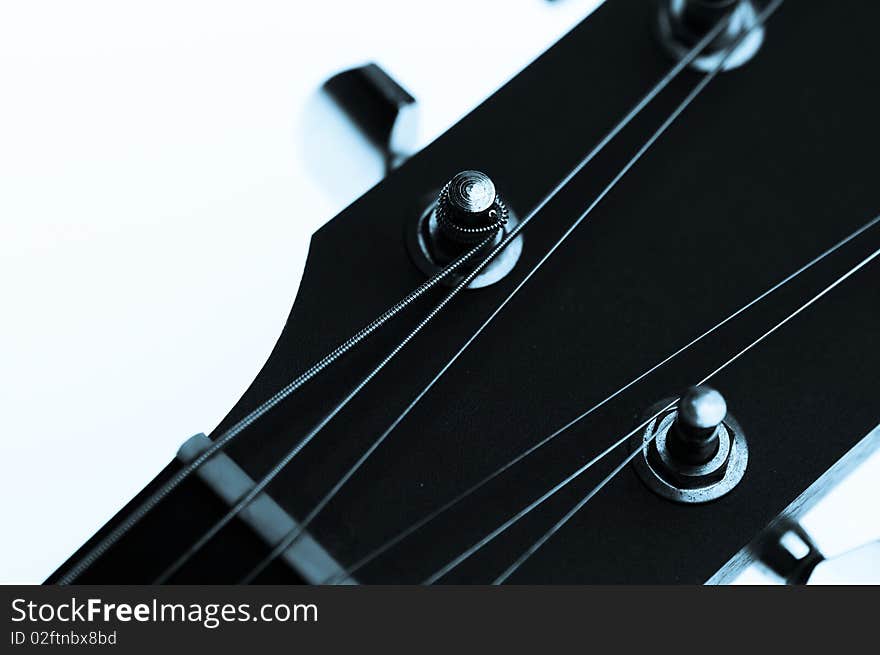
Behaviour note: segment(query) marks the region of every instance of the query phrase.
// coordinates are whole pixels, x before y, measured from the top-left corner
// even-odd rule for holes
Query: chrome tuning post
[[[407,244],[414,261],[427,276],[432,275],[479,243],[491,237],[485,248],[486,254],[518,225],[518,219],[501,198],[489,176],[479,171],[467,170],[458,173],[441,189],[417,219],[407,226]],[[467,288],[481,288],[497,282],[513,269],[522,251],[522,236],[518,235],[487,265],[471,281]],[[480,259],[479,253],[469,265],[451,275],[445,282],[451,286],[460,281]]]
[[[722,70],[728,70],[741,66],[750,60],[759,50],[765,38],[765,27],[757,23],[761,9],[754,0],[660,0],[657,20],[657,30],[660,43],[675,59],[682,59],[700,40],[704,38],[722,21],[727,21],[726,26],[721,32],[690,65],[701,72],[710,72],[724,59]],[[727,57],[727,50],[739,41],[732,53]]]
[[[811,584],[816,585],[851,585],[855,584],[874,585],[880,584],[880,540],[865,543],[834,557],[826,558],[809,534],[792,516],[782,516],[775,521],[749,545],[748,550],[766,572],[770,573],[780,581],[789,585]]]
[[[642,450],[633,462],[640,477],[652,491],[668,499],[683,503],[703,503],[719,498],[733,489],[743,477],[748,459],[748,451],[744,433],[734,418],[728,413],[725,398],[717,391],[705,385],[689,388],[678,400],[675,408],[662,412],[650,421],[643,433],[633,436],[634,445]],[[651,414],[669,405],[671,400],[656,404]]]

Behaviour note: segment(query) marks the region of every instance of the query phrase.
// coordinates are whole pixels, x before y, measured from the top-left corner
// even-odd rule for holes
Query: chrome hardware
[[[519,224],[518,218],[502,199],[489,175],[478,171],[466,170],[455,175],[434,197],[420,215],[407,226],[406,239],[410,253],[418,267],[429,277],[488,237],[494,235],[485,249],[485,255]],[[468,288],[481,288],[499,281],[513,269],[522,252],[523,237],[519,234],[469,283]],[[450,286],[457,284],[474,268],[472,264],[452,274],[443,282]],[[478,263],[484,253],[478,253],[473,259],[473,264]]]
[[[753,0],[662,0],[659,4],[657,23],[658,37],[664,49],[676,59],[681,59],[722,20],[728,20],[727,26],[690,65],[696,69],[706,73],[713,70],[726,55],[728,48],[744,35],[748,34],[723,63],[723,70],[729,70],[744,65],[758,52],[765,38],[765,27],[756,23],[760,9]]]
[[[716,499],[731,491],[743,477],[748,459],[748,449],[743,431],[734,418],[728,414],[725,400],[718,391],[706,386],[689,388],[679,399],[675,408],[665,411],[650,421],[643,433],[633,436],[633,445],[643,449],[633,462],[640,477],[651,490],[668,499],[684,503],[701,503]],[[668,400],[655,406],[651,414],[670,404]]]

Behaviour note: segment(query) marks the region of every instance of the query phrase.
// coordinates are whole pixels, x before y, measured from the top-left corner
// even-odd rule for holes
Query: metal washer
[[[430,235],[435,234],[439,231],[435,201],[429,204],[416,221],[412,221],[407,224],[405,236],[407,247],[414,262],[425,275],[430,277],[442,269],[442,265],[436,262],[431,252],[429,241]],[[468,284],[467,289],[483,288],[500,281],[514,268],[521,255],[523,247],[523,235],[519,234]],[[519,224],[519,220],[514,211],[508,207],[508,222],[499,232],[498,237],[492,245],[493,247]],[[463,274],[457,271],[447,276],[442,283],[447,286],[454,286],[461,281],[470,269],[465,265]],[[479,255],[473,259],[478,262]]]
[[[649,489],[662,497],[679,503],[698,504],[712,501],[730,492],[743,478],[748,462],[748,448],[745,436],[737,420],[728,414],[721,426],[719,450],[715,457],[706,464],[698,466],[687,466],[673,462],[666,451],[665,438],[677,414],[673,409],[653,419],[641,434],[635,434],[631,440],[632,448],[642,448],[632,463],[636,472]],[[661,465],[676,466],[681,475],[699,475],[702,469],[709,473],[726,460],[726,469],[721,479],[699,486],[690,487],[678,486],[650,459],[651,447],[656,447]],[[670,399],[656,405],[649,415],[670,404]]]

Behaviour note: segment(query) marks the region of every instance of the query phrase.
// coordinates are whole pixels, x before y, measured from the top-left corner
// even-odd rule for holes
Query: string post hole
[[[667,499],[683,503],[703,503],[718,498],[731,491],[743,478],[748,458],[748,448],[742,428],[728,412],[726,400],[716,389],[703,385],[688,388],[680,397],[673,408],[661,413],[650,422],[642,433],[633,436],[634,446],[641,449],[633,464],[642,480],[651,490]],[[673,402],[669,399],[655,405],[648,415],[655,413],[661,408],[669,405]]]
[[[485,249],[486,254],[505,238],[507,234],[518,225],[518,219],[505,203],[491,178],[485,173],[474,170],[464,170],[454,175],[440,190],[433,193],[418,218],[407,225],[406,242],[411,255],[421,270],[429,276],[479,243],[489,239]],[[481,288],[498,281],[513,269],[522,251],[522,236],[518,235],[469,283],[468,288]],[[448,277],[445,284],[453,286],[473,269],[465,266],[459,272]],[[475,266],[481,258],[477,254],[471,266]]]
[[[743,65],[754,57],[763,43],[765,36],[765,28],[757,19],[762,8],[756,0],[660,0],[656,24],[657,33],[661,46],[676,59],[682,59],[702,39],[723,25],[718,34],[691,63],[691,67],[702,72],[709,72],[721,63],[722,70],[729,70]],[[732,47],[733,51],[728,55],[727,50]]]

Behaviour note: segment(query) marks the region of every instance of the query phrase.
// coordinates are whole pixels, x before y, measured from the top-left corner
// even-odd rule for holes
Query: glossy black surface
[[[352,562],[649,367],[880,212],[877,169],[880,74],[874,53],[880,4],[849,2],[787,2],[768,24],[766,44],[753,62],[716,79],[446,375],[314,524],[315,536],[343,563]],[[404,248],[404,227],[422,211],[421,199],[460,169],[486,170],[512,209],[523,216],[671,66],[652,36],[653,4],[642,0],[611,0],[483,105],[316,233],[291,317],[268,364],[223,425],[235,420],[424,279]],[[706,505],[681,506],[656,497],[629,467],[511,578],[511,582],[698,583],[706,580],[880,420],[876,391],[880,382],[880,262],[874,262],[713,380],[749,436],[750,461],[743,481],[730,495]],[[419,582],[593,455],[630,430],[645,408],[699,380],[880,245],[877,228],[625,393],[498,481],[360,573],[365,582]],[[457,349],[690,89],[700,75],[687,72],[568,187],[526,231],[523,257],[505,281],[459,297],[333,422],[269,488],[294,516],[303,516]],[[422,304],[243,435],[228,452],[256,479],[364,375],[430,305]],[[147,582],[195,537],[192,515],[207,504],[189,484],[81,580]],[[448,582],[490,582],[626,454],[622,449],[451,574]],[[233,582],[266,551],[237,525],[203,552],[175,581]],[[259,581],[287,581],[285,570],[276,566]]]

